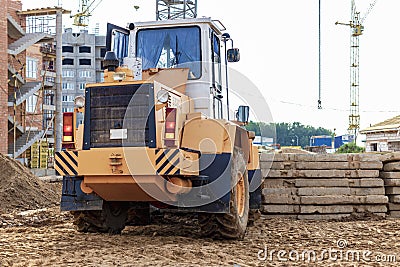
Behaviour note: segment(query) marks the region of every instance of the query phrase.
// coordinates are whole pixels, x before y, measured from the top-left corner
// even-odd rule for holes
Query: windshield
[[[145,70],[151,68],[190,68],[188,79],[197,79],[201,77],[201,58],[200,35],[200,28],[195,26],[191,27],[183,27],[139,30],[137,34],[137,57],[142,58],[143,69]]]

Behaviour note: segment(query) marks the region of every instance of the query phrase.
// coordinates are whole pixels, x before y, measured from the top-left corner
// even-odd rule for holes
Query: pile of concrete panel
[[[269,217],[283,217],[303,219],[339,219],[352,216],[364,216],[368,214],[386,217],[388,199],[385,195],[384,180],[378,176],[383,166],[380,156],[373,154],[261,154],[261,167],[264,179],[263,200],[262,212]]]
[[[384,181],[386,193],[389,199],[388,212],[390,217],[396,218],[400,218],[400,153],[392,153],[384,155],[382,158],[383,164],[383,171],[379,174]]]

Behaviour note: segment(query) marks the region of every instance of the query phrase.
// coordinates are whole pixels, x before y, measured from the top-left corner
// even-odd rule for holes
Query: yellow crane
[[[73,15],[74,21],[73,25],[75,26],[82,27],[87,27],[89,24],[89,17],[91,16],[93,11],[99,6],[102,1],[103,0],[80,0],[79,9],[77,14]]]
[[[72,16],[70,16],[74,18],[73,26],[83,27],[87,27],[89,24],[89,18],[92,14],[94,10],[98,7],[103,0],[80,0],[79,3],[79,8],[78,13]],[[133,6],[136,11],[139,9],[139,5],[135,5]]]
[[[335,25],[341,25],[350,26],[351,30],[350,35],[350,109],[349,120],[348,133],[354,135],[354,141],[355,143],[359,131],[360,125],[359,95],[359,55],[360,57],[359,48],[359,37],[363,34],[364,28],[363,24],[366,18],[376,4],[377,0],[374,0],[370,5],[368,9],[362,18],[360,18],[360,13],[356,9],[355,1],[351,0],[351,19],[349,23],[344,23],[336,22]]]

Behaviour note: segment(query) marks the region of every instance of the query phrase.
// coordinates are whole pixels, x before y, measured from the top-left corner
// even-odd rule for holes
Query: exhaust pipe
[[[166,181],[166,185],[165,186],[167,191],[172,194],[186,194],[190,192],[192,188],[192,184],[191,180],[178,178],[179,177],[174,177]]]

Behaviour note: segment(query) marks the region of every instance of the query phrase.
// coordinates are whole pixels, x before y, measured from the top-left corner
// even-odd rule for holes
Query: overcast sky
[[[241,61],[231,66],[252,80],[264,96],[270,108],[275,122],[291,122],[298,121],[304,124],[331,129],[335,128],[338,135],[345,134],[348,124],[350,89],[350,48],[349,27],[345,26],[335,25],[335,21],[346,22],[350,21],[350,0],[322,0],[322,110],[317,110],[318,90],[318,0],[255,0],[251,1],[213,0],[198,0],[198,15],[221,20],[234,40],[235,46],[241,50]],[[378,0],[376,5],[364,22],[365,30],[360,39],[360,95],[361,129],[400,114],[399,95],[399,86],[400,40],[397,36],[398,16],[400,0]],[[155,0],[102,0],[90,19],[89,32],[98,22],[103,33],[107,22],[123,26],[129,22],[155,20]],[[24,8],[30,8],[54,6],[61,2],[64,8],[72,10],[73,14],[79,9],[78,0],[23,0]],[[356,0],[357,10],[364,14],[372,0]],[[71,22],[66,16],[64,20],[67,28]],[[140,6],[139,10],[135,12],[134,5]]]

